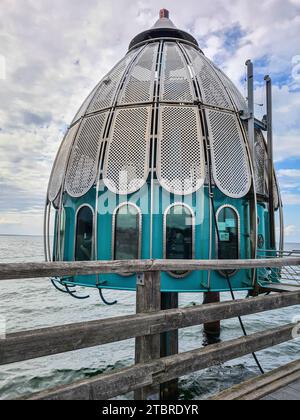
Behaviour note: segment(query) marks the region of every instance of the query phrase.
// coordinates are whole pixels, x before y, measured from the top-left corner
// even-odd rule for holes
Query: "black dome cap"
[[[137,35],[131,42],[129,48],[130,50],[139,44],[147,41],[148,40],[160,38],[175,38],[184,40],[189,42],[193,44],[198,47],[199,47],[198,43],[194,37],[188,33],[177,28],[169,18],[169,11],[165,9],[160,9],[159,19],[152,28]]]

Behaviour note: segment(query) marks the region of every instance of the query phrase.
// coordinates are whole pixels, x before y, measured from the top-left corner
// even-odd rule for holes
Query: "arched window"
[[[75,254],[75,261],[89,261],[93,259],[93,235],[94,215],[93,211],[90,207],[85,205],[80,208],[77,213],[76,222],[76,231]]]
[[[217,214],[218,225],[217,246],[217,253],[219,259],[231,260],[235,260],[240,258],[240,218],[238,212],[234,207],[230,206],[225,206],[220,208]],[[223,276],[236,274],[236,270],[228,270],[221,272]]]
[[[193,259],[194,253],[194,215],[192,210],[187,206],[183,204],[175,204],[168,208],[165,214],[165,258],[177,260],[184,259]],[[173,272],[171,274],[177,277],[183,277],[189,273],[185,272]]]
[[[139,259],[141,256],[141,242],[142,220],[141,210],[136,206],[130,203],[120,205],[115,212],[114,217],[113,230],[114,228],[113,236],[114,240],[113,247],[113,256],[114,260],[126,260]]]

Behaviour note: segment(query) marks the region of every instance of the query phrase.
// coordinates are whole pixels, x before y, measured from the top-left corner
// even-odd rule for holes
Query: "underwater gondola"
[[[269,101],[267,120],[261,121],[254,119],[253,104],[253,78],[251,61],[247,63],[249,78],[248,102],[225,74],[204,55],[197,42],[190,34],[176,28],[170,19],[168,11],[163,9],[154,27],[136,36],[130,44],[128,53],[100,82],[88,97],[74,118],[64,138],[55,161],[49,183],[45,213],[45,248],[47,261],[68,261],[156,259],[246,259],[276,256],[275,219],[277,213],[280,221],[280,251],[283,246],[283,226],[282,203],[272,159],[271,106]],[[161,285],[163,292],[222,292],[230,289],[251,291],[258,285],[270,281],[270,272],[265,268],[255,273],[250,270],[218,272],[178,272],[162,273]],[[136,275],[96,275],[57,279],[52,280],[58,288],[72,294],[75,286],[132,291],[136,291]],[[55,215],[53,248],[50,244],[51,229],[50,218]],[[268,143],[263,133],[268,129]],[[270,79],[265,82],[270,89]]]

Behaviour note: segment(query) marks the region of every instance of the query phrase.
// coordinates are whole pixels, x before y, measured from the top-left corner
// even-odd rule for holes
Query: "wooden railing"
[[[26,398],[31,400],[76,399],[80,400],[95,399],[110,399],[135,390],[135,399],[146,399],[148,395],[159,394],[159,385],[169,383],[182,376],[292,340],[296,324],[287,325],[230,341],[213,345],[193,351],[161,357],[161,335],[171,332],[175,332],[179,329],[286,307],[300,305],[300,291],[199,306],[181,309],[172,309],[161,311],[160,272],[165,271],[186,271],[244,269],[284,267],[291,263],[289,258],[269,260],[225,261],[141,261],[66,263],[0,264],[0,280],[4,280],[83,275],[107,273],[138,273],[137,278],[137,314],[133,315],[24,332],[8,334],[5,340],[0,341],[0,365],[24,361],[46,356],[64,353],[134,338],[136,339],[136,362],[134,366],[98,376],[37,394]],[[293,266],[300,265],[300,259],[293,258]]]
[[[282,258],[251,260],[150,260],[106,261],[78,262],[61,262],[37,263],[0,264],[0,280],[10,280],[31,278],[54,277],[77,276],[82,275],[105,274],[119,273],[124,274],[132,273],[161,272],[184,271],[213,271],[250,269],[261,268],[280,268],[292,265],[295,266],[300,266],[300,254],[299,257],[291,258],[288,257]]]

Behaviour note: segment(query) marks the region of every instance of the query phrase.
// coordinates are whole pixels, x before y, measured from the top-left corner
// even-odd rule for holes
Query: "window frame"
[[[219,217],[221,213],[223,210],[228,208],[232,210],[235,214],[237,218],[238,239],[238,259],[241,259],[241,218],[239,213],[236,207],[232,205],[226,204],[219,208],[216,214],[217,224],[219,223]],[[239,270],[236,270],[230,274],[225,272],[221,270],[218,270],[219,274],[223,277],[232,277],[236,275]],[[218,231],[216,231],[216,255],[219,260],[219,249],[220,247],[219,242],[219,238],[218,234],[219,230],[218,225],[217,226]]]
[[[189,211],[192,219],[192,254],[191,259],[195,259],[195,247],[196,225],[196,218],[194,210],[190,206],[185,203],[180,202],[176,202],[169,206],[168,206],[164,213],[163,232],[163,251],[164,259],[167,259],[167,218],[171,210],[176,207],[183,207]],[[172,272],[168,272],[168,274],[174,278],[179,279],[183,279],[189,276],[191,272],[186,272],[182,275],[176,274]]]
[[[116,223],[118,214],[120,210],[124,207],[128,207],[130,206],[137,210],[138,218],[139,218],[138,227],[139,231],[138,232],[138,258],[140,261],[142,254],[142,229],[143,225],[142,216],[142,212],[140,208],[135,204],[131,202],[124,202],[117,206],[113,213],[112,230],[112,247],[111,251],[112,261],[116,261],[115,256],[116,233]],[[121,276],[128,277],[128,275],[127,275],[123,275]]]
[[[59,217],[60,221],[60,225],[58,227],[58,238],[57,238],[59,241],[58,246],[59,248],[58,261],[64,261],[65,254],[65,250],[66,230],[67,223],[66,222],[67,214],[66,210],[64,206],[62,206]],[[61,238],[62,228],[62,220],[63,222],[63,239]]]
[[[77,240],[77,235],[78,221],[78,217],[79,213],[82,209],[86,207],[90,209],[92,213],[93,217],[92,221],[93,221],[92,243],[91,260],[89,261],[94,261],[95,259],[95,211],[93,207],[91,205],[87,204],[82,204],[77,210],[75,214],[75,229],[74,234],[75,238],[74,245],[74,261],[78,261],[76,260]]]

